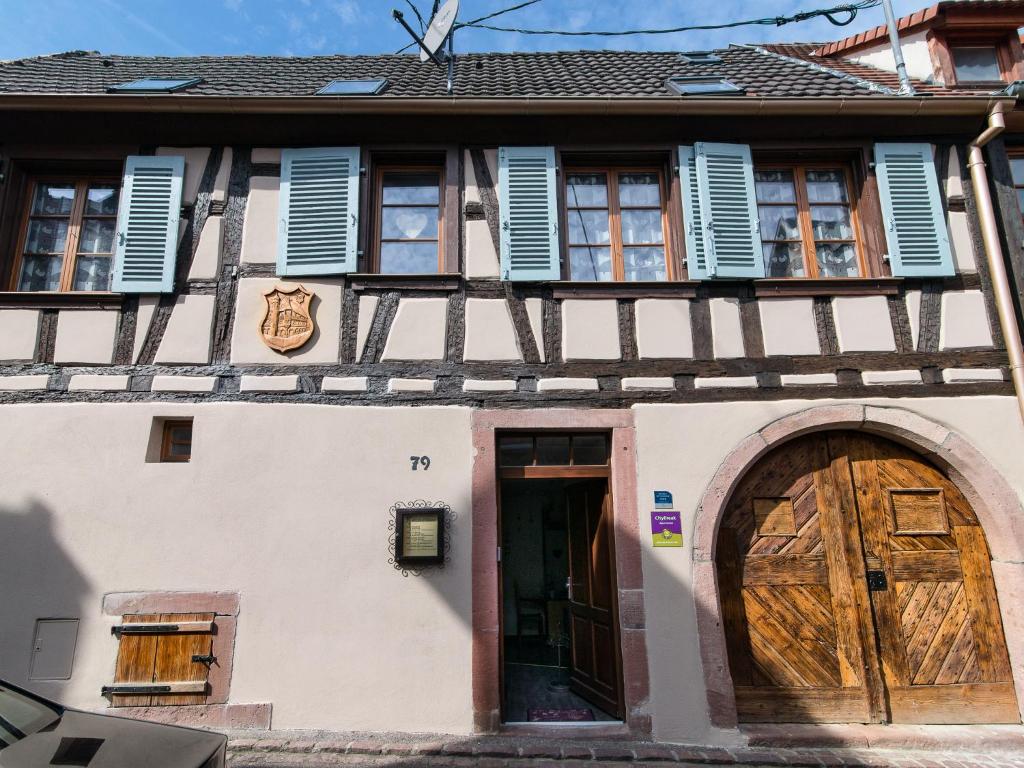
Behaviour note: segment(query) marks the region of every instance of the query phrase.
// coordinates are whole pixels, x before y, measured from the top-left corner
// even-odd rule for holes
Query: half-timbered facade
[[[1024,627],[1011,608],[1024,594],[1024,429],[1010,374],[1011,356],[968,153],[994,111],[1012,116],[1017,99],[993,85],[968,90],[931,78],[916,96],[900,95],[882,64],[794,47],[735,46],[714,52],[470,54],[457,57],[451,96],[444,72],[411,56],[145,58],[77,52],[0,64],[0,429],[6,437],[0,467],[0,676],[86,708],[225,727],[469,733],[591,719],[605,732],[683,741],[734,742],[747,722],[1019,723],[1024,693]],[[1010,132],[983,148],[1000,232],[1019,231]],[[1022,240],[1003,238],[1009,280],[1021,281]],[[1019,40],[1004,30],[1000,73],[1021,66]],[[956,66],[985,68],[984,56],[967,51]]]

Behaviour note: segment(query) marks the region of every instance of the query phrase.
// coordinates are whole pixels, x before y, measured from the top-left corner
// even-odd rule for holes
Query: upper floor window
[[[954,46],[950,48],[957,81],[961,83],[978,82],[997,82],[1003,80],[1003,73],[1000,64],[996,46],[991,44],[984,46]]]
[[[567,173],[565,191],[570,273],[571,280],[604,281],[653,281],[670,279],[671,272],[666,241],[664,180],[661,171],[656,169],[588,168],[573,169]]]
[[[38,177],[30,180],[28,198],[22,214],[22,224],[17,247],[11,288],[18,291],[110,291],[111,270],[119,195],[119,180],[96,178],[65,178]]]
[[[823,278],[828,277],[856,277],[863,274],[859,258],[855,216],[848,173],[845,168],[833,166],[775,165],[757,165],[754,173],[756,194],[766,276],[770,278],[787,277]]]
[[[1018,153],[1019,150],[1010,157],[1013,184],[1015,189],[1018,203],[1020,210],[1024,215],[1024,153]]]
[[[440,167],[384,167],[377,169],[377,271],[383,274],[423,274],[443,271],[443,190],[444,186],[443,171]]]

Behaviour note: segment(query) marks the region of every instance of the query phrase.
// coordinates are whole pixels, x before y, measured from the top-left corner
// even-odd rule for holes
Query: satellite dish
[[[434,54],[441,48],[454,26],[459,8],[459,0],[447,0],[440,8],[431,21],[428,29],[423,38],[423,46],[430,51],[430,54]],[[430,57],[427,52],[421,48],[420,53],[420,58],[422,62],[428,61]]]

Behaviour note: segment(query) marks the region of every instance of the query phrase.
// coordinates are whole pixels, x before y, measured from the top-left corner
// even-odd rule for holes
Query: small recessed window
[[[387,85],[387,79],[368,79],[366,80],[333,80],[318,91],[316,95],[330,95],[334,96],[355,95],[375,95],[381,93]]]
[[[108,92],[169,93],[184,89],[202,82],[202,78],[145,78],[109,87]]]
[[[1003,79],[995,47],[952,47],[952,54],[958,82],[997,82]]]
[[[742,95],[746,93],[744,89],[723,78],[713,77],[676,77],[668,80],[667,84],[670,89],[681,95]]]
[[[693,64],[707,64],[722,63],[723,60],[718,55],[711,51],[692,51],[679,54],[680,58],[684,63]]]
[[[163,426],[163,436],[161,450],[161,462],[190,462],[192,446],[192,420],[166,420]]]

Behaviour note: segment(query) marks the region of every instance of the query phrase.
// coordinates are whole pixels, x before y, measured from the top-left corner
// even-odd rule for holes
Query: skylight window
[[[711,64],[722,63],[722,59],[718,55],[711,51],[691,51],[680,54],[680,58],[684,63],[693,64]]]
[[[367,79],[365,80],[333,80],[318,91],[316,95],[344,96],[353,95],[375,95],[380,93],[387,87],[388,79]]]
[[[673,77],[666,82],[669,89],[681,95],[743,95],[745,90],[726,79],[718,77]]]
[[[108,92],[149,93],[170,93],[184,89],[202,82],[202,78],[146,78],[116,85],[108,88]]]

